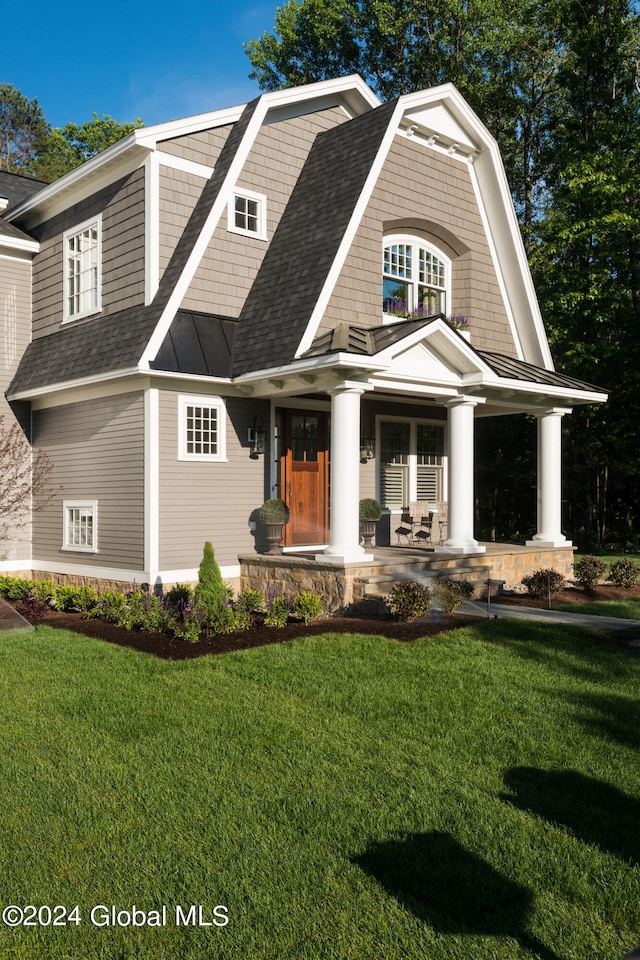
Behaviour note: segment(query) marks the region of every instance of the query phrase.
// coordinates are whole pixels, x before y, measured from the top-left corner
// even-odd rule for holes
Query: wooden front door
[[[290,519],[284,530],[284,544],[289,546],[326,543],[329,537],[328,516],[329,451],[328,446],[328,414],[320,412],[294,412],[286,409],[283,413],[284,441],[280,460],[281,496],[290,509]]]

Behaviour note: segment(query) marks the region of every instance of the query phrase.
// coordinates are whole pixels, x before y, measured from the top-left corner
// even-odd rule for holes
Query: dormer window
[[[450,291],[450,261],[446,256],[426,241],[413,237],[401,235],[386,237],[383,250],[383,282],[382,286],[383,312],[387,320],[420,316],[431,316],[446,312]]]
[[[101,218],[96,219],[82,224],[63,234],[64,261],[64,320],[75,320],[98,312],[101,308],[100,270],[101,252]]]
[[[266,240],[266,199],[264,195],[241,189],[236,189],[229,204],[228,213],[228,227],[229,231],[256,238]]]

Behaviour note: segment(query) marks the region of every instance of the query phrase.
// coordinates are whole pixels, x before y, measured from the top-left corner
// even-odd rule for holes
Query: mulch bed
[[[552,609],[559,604],[580,604],[598,601],[619,600],[625,600],[640,598],[640,585],[631,588],[614,586],[610,584],[600,584],[592,590],[586,590],[580,587],[568,587],[559,593],[552,595]],[[492,602],[513,605],[548,609],[548,598],[535,598],[526,593],[522,594],[506,593],[492,598]]]
[[[361,633],[374,634],[405,642],[411,641],[475,622],[475,618],[454,615],[448,616],[432,614],[409,623],[377,618],[373,619],[350,617],[325,617],[309,624],[291,623],[282,628],[271,627],[256,623],[250,630],[234,634],[214,636],[196,643],[189,643],[167,635],[136,630],[128,630],[98,619],[86,619],[80,614],[49,610],[41,622],[51,627],[70,630],[169,660],[186,660],[210,654],[218,654],[283,642],[300,637],[325,633]]]

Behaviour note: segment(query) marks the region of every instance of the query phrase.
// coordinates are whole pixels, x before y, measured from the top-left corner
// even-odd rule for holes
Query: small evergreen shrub
[[[376,521],[380,519],[382,514],[381,507],[377,500],[370,498],[364,498],[359,501],[359,519],[362,521]]]
[[[260,591],[249,588],[241,592],[236,602],[236,612],[241,612],[249,614],[259,612],[263,610],[265,602],[263,595]]]
[[[548,596],[549,592],[553,595],[559,593],[564,589],[566,584],[565,577],[558,571],[552,568],[540,569],[536,571],[530,576],[523,578],[522,582],[527,589],[529,595],[538,598],[542,598]]]
[[[604,578],[607,570],[606,564],[594,556],[587,555],[583,557],[574,564],[574,577],[577,582],[587,590],[592,590],[600,580]]]
[[[216,608],[224,605],[225,589],[220,569],[215,558],[214,550],[211,542],[207,541],[204,546],[203,558],[199,566],[197,591],[198,601],[202,606]]]
[[[640,567],[629,558],[623,558],[612,563],[609,574],[608,579],[616,585],[629,588],[636,585],[640,579]]]
[[[438,604],[445,614],[452,613],[473,596],[474,592],[474,588],[472,584],[464,580],[440,580],[435,587],[435,594]]]
[[[432,599],[432,593],[427,587],[417,581],[407,580],[400,582],[393,587],[391,593],[384,601],[389,610],[402,621],[411,621],[420,616],[427,615],[430,611]]]
[[[298,616],[307,624],[321,614],[323,609],[323,600],[321,596],[309,591],[303,591],[298,594],[295,599],[293,605],[293,613]]]

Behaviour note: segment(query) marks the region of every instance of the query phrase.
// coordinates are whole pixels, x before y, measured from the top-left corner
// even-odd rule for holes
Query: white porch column
[[[566,539],[562,533],[561,501],[561,439],[562,417],[570,411],[562,408],[553,408],[537,414],[537,531],[532,540],[525,542],[530,546],[548,547],[571,546],[571,542]]]
[[[373,559],[373,554],[367,554],[360,545],[359,516],[360,432],[360,400],[367,387],[362,383],[344,381],[331,390],[331,467],[330,490],[330,544],[323,553],[317,555],[316,559],[338,564],[369,561]]]
[[[474,515],[474,410],[480,400],[476,398],[460,397],[447,403],[448,411],[449,444],[448,481],[448,537],[442,547],[436,547],[436,552],[469,554],[484,553],[486,548],[478,544],[473,535]]]

